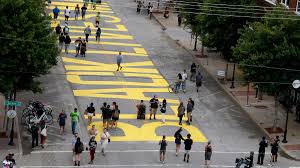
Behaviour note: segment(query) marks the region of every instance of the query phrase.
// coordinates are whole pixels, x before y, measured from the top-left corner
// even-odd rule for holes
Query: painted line
[[[117,56],[119,52],[120,51],[116,51],[102,50],[87,50],[86,52],[87,56],[89,54],[97,54],[108,55],[112,55]],[[134,53],[126,52],[122,52],[122,55],[125,56],[144,56],[144,57],[148,56],[146,52],[143,48],[132,48],[136,51]],[[69,50],[70,55],[71,54],[75,54],[77,52],[74,50]]]
[[[107,153],[141,153],[146,152],[150,153],[154,152],[158,152],[160,150],[108,150]],[[46,151],[42,150],[44,151],[34,151],[30,153],[33,154],[50,153],[71,153],[73,152],[72,150],[68,150],[62,151],[64,150],[56,151]],[[223,154],[249,154],[249,152],[237,151],[231,151],[233,152],[227,151],[215,151],[212,153]],[[204,153],[204,151],[197,151],[193,150],[195,151],[190,151],[190,153]],[[167,150],[167,152],[171,153],[175,153],[175,151],[173,150]],[[83,151],[83,153],[87,153],[90,151]],[[71,146],[71,144],[67,143],[65,144],[67,144]],[[97,150],[97,152],[102,152],[99,150]],[[185,152],[182,150],[180,150],[180,152]],[[258,152],[255,152],[253,153],[258,154]],[[265,154],[269,154],[271,153],[267,153]]]

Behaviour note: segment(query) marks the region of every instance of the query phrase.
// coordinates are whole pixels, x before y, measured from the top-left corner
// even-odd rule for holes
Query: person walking
[[[98,131],[95,126],[96,125],[92,125],[92,126],[88,131],[89,136],[92,137],[94,136],[95,138],[98,134]]]
[[[81,158],[80,156],[81,154],[84,150],[84,146],[79,137],[77,137],[77,138],[74,149],[75,155],[74,167],[75,166],[80,166],[80,162]]]
[[[192,113],[194,106],[191,100],[191,97],[188,101],[186,111],[187,109],[187,124],[190,125],[192,114]]]
[[[119,55],[117,57],[117,67],[118,65],[117,71],[121,70],[122,68],[121,64],[123,60],[123,57],[121,51],[119,51]]]
[[[60,11],[56,5],[55,8],[53,10],[54,20],[56,21],[60,12]]]
[[[186,81],[188,78],[188,76],[186,70],[184,70],[182,74],[182,81],[181,86],[184,93],[186,92]]]
[[[61,24],[57,24],[56,28],[55,26],[55,31],[57,35],[60,35],[61,31],[62,33],[62,29],[60,25]]]
[[[40,143],[42,148],[44,148],[46,143],[47,135],[47,126],[43,120],[42,119],[41,125],[41,129],[40,136],[41,142]]]
[[[106,107],[107,113],[106,111],[107,117],[107,129],[112,127],[112,116],[113,112],[111,108],[110,110],[110,105],[107,105],[107,109]]]
[[[84,32],[86,38],[86,42],[88,42],[88,38],[90,34],[91,36],[91,29],[89,24],[85,29]]]
[[[165,162],[166,148],[168,144],[167,143],[165,135],[164,134],[161,141],[159,141],[160,149],[160,153],[159,151],[160,155],[160,162],[164,164]]]
[[[31,127],[32,142],[32,148],[34,148],[34,147],[38,146],[38,142],[39,130],[38,126],[35,124],[34,123]]]
[[[85,18],[86,13],[87,9],[86,4],[84,4],[81,8],[81,12],[82,20],[86,19]]]
[[[203,77],[200,72],[198,72],[198,74],[196,76],[196,86],[197,92],[199,92],[199,88],[203,85],[202,84]]]
[[[100,27],[100,12],[97,12],[97,14],[95,18],[95,27]]]
[[[152,117],[152,114],[154,116],[154,120],[156,120],[156,115],[159,104],[159,100],[155,97],[157,96],[155,94],[154,96],[150,101],[150,121]]]
[[[87,44],[84,38],[81,44],[80,50],[80,54],[82,57],[86,57]]]
[[[161,113],[162,117],[162,122],[165,123],[165,116],[167,103],[166,99],[163,99],[161,106],[160,104],[161,109],[160,110],[162,114]]]
[[[99,44],[100,40],[101,32],[101,28],[99,27],[98,26],[96,33],[96,40]]]
[[[195,81],[196,73],[196,68],[197,70],[196,65],[195,63],[192,63],[190,70],[190,81]]]
[[[183,159],[184,163],[186,161],[188,163],[190,159],[190,152],[193,142],[193,140],[191,138],[191,134],[187,134],[187,139],[184,140],[185,148],[184,161]]]
[[[89,147],[90,157],[90,162],[87,164],[93,164],[94,158],[95,158],[95,154],[97,146],[97,143],[95,139],[95,136],[92,136],[90,139],[89,144],[88,142]]]
[[[182,84],[183,78],[181,73],[178,73],[177,78],[177,80],[175,86],[175,93],[179,93],[180,87]]]
[[[279,145],[280,139],[279,141],[279,136],[276,136],[276,139],[273,139],[271,145],[271,150],[272,158],[272,162],[277,162],[278,152]]]
[[[79,113],[77,112],[77,108],[74,108],[74,111],[70,113],[71,121],[72,134],[75,134],[77,130],[75,129],[77,129],[77,125],[79,121]]]
[[[103,130],[103,134],[102,132],[100,142],[101,148],[101,152],[104,157],[105,155],[105,149],[107,145],[110,141],[110,135],[106,128],[104,128]]]
[[[177,113],[178,111],[177,115],[179,118],[179,125],[182,125],[182,119],[185,114],[185,108],[182,101],[181,103],[180,101],[179,107],[178,105]]]
[[[71,42],[71,39],[69,35],[66,35],[64,43],[65,43],[65,53],[68,54],[68,49]]]
[[[265,148],[268,147],[268,144],[265,137],[262,137],[262,139],[259,144],[258,159],[257,164],[263,165],[263,162],[265,154]]]
[[[143,100],[142,99],[138,105],[136,105],[137,109],[137,119],[141,119],[145,120],[146,106],[147,105],[145,105]]]
[[[63,31],[64,35],[68,35],[69,33],[69,28],[67,23],[66,23],[63,29]]]
[[[63,33],[62,32],[59,36],[59,49],[61,53],[64,43],[65,39],[65,37]]]
[[[79,37],[75,40],[74,44],[75,43],[76,54],[75,56],[76,58],[79,54],[81,48],[82,42],[81,37]]]
[[[88,117],[88,125],[90,125],[92,121],[92,117],[95,116],[95,108],[93,106],[93,101],[92,103],[91,101],[90,106],[88,106],[86,110]]]
[[[78,136],[78,134],[77,133],[73,134],[73,135],[71,143],[72,145],[73,157],[72,155],[73,158],[74,163],[75,161],[75,146]]]
[[[70,16],[71,11],[70,10],[67,5],[64,11],[65,19],[65,21],[69,21],[68,20]]]
[[[65,131],[65,122],[67,118],[67,116],[64,111],[65,110],[62,110],[58,117],[58,121],[60,128],[60,134],[62,135]]]
[[[182,15],[179,13],[177,16],[178,22],[178,26],[181,27],[182,21]]]
[[[212,152],[211,140],[210,142],[209,140],[205,147],[205,165],[209,165],[210,163]]]
[[[180,149],[181,144],[181,140],[185,141],[184,140],[184,139],[182,135],[181,136],[182,128],[181,126],[175,133],[174,135],[175,139],[176,151],[176,155],[177,157]]]
[[[78,20],[78,18],[80,14],[80,8],[78,3],[75,8],[75,20]]]
[[[138,1],[137,4],[137,14],[140,14],[141,8],[142,6],[141,1]]]
[[[102,107],[99,109],[103,112],[102,113],[101,117],[103,121],[103,128],[108,128],[108,119],[107,115],[108,117],[107,110],[107,104],[108,103],[104,102]]]
[[[152,4],[149,8],[149,17],[151,21],[153,14],[153,6]]]
[[[116,102],[113,102],[112,105],[112,127],[116,126],[114,127],[117,128],[117,123],[119,119],[119,116],[120,112],[119,107]]]

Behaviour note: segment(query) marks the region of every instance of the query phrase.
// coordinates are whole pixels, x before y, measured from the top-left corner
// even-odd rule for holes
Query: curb
[[[167,29],[163,24],[163,22],[162,24],[158,18],[157,18],[155,14],[152,15],[154,19],[154,21],[155,19],[157,23],[161,26],[163,31],[167,30]],[[172,39],[172,38],[171,37],[171,39]]]
[[[184,46],[185,45],[181,44],[179,40],[174,39],[166,33],[169,38],[173,40],[176,44],[188,52],[199,64],[202,68],[212,79],[216,81],[216,82],[227,95],[233,100],[236,105],[240,106],[242,110],[246,113],[255,124],[262,130],[265,135],[270,139],[272,138],[270,134],[262,127],[256,121],[254,118],[243,105],[239,103],[239,102],[229,91],[224,85],[219,82],[220,81],[204,67],[199,60],[200,59],[197,59],[192,51]],[[280,149],[287,155],[294,160],[299,161],[300,161],[300,158],[298,158],[295,156],[294,156],[280,144]],[[153,17],[161,26],[163,30],[166,30],[166,27],[158,20],[154,14]]]

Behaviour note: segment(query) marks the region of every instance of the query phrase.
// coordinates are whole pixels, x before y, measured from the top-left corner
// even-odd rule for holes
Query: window
[[[300,13],[300,0],[298,0],[297,3],[296,12]]]
[[[281,0],[281,3],[288,7],[289,5],[289,0]]]

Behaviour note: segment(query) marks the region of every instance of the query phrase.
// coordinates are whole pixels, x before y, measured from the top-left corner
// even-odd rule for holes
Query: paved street
[[[185,69],[189,71],[190,64],[194,61],[192,56],[180,47],[163,32],[155,20],[150,20],[145,14],[137,15],[135,11],[135,3],[131,0],[111,0],[103,2],[95,11],[89,8],[85,21],[74,21],[74,13],[72,13],[69,23],[72,42],[69,54],[63,52],[58,65],[50,75],[42,78],[42,83],[46,86],[44,94],[38,96],[56,107],[57,112],[63,108],[70,111],[77,106],[81,114],[80,130],[79,134],[87,144],[87,122],[83,113],[90,101],[95,104],[97,115],[92,119],[98,130],[102,130],[102,121],[100,117],[100,107],[104,101],[110,104],[114,101],[118,103],[121,111],[120,120],[117,127],[109,130],[112,142],[108,146],[108,153],[104,158],[98,151],[93,166],[88,165],[88,152],[82,155],[82,167],[198,167],[204,167],[204,145],[210,139],[213,144],[212,167],[233,167],[236,157],[244,157],[251,151],[257,151],[259,141],[263,134],[240,108],[231,99],[208,74],[204,74],[205,85],[201,87],[199,94],[195,91],[194,83],[187,81],[187,93],[174,94],[168,92],[168,84],[174,82],[177,74]],[[24,156],[19,157],[19,165],[24,168],[39,167],[72,167],[72,161],[70,124],[67,127],[68,135],[57,135],[58,129],[57,125],[52,125],[50,129],[48,145],[45,149],[38,149],[31,151],[29,143],[31,137],[24,132],[22,137],[28,137],[23,140]],[[191,132],[194,143],[189,164],[183,162],[183,150],[177,158],[175,155],[174,132],[179,128],[176,108],[181,100],[186,104],[188,98],[194,99],[196,104],[193,113],[193,121],[192,125],[183,124],[183,136]],[[148,115],[145,121],[136,120],[136,104],[143,99],[147,104],[153,95],[157,95],[160,101],[165,97],[168,103],[166,117],[166,123],[162,123],[160,112],[156,120],[148,120]],[[75,51],[74,40],[78,37],[84,38],[83,29],[90,24],[92,28],[92,34],[87,45],[87,57],[75,57]],[[165,165],[160,164],[158,157],[158,143],[162,135],[166,135],[169,143]],[[97,10],[101,12],[101,19],[100,23],[102,30],[101,43],[95,42],[95,18]],[[56,4],[63,11],[66,5],[73,10],[76,4],[82,5],[81,1],[60,1],[56,0],[48,7],[52,10]],[[280,154],[278,166],[284,168],[300,166],[300,162],[293,161]],[[123,54],[123,67],[122,71],[117,71],[116,56],[120,50]],[[65,25],[62,11],[58,20],[63,27]],[[270,158],[268,153],[265,160],[265,165],[269,164]],[[53,27],[58,23],[52,23]]]

